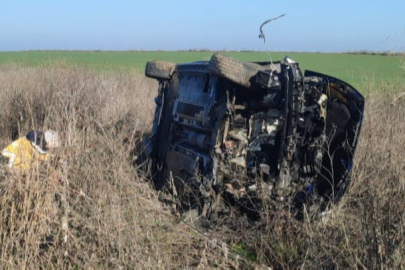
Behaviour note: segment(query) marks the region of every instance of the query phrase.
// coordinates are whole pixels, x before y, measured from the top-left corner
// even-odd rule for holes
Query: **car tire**
[[[159,61],[148,61],[145,68],[145,76],[156,79],[161,80],[170,80],[175,70],[176,65],[175,63]]]
[[[221,77],[223,77],[235,83],[245,87],[250,88],[252,83],[252,79],[257,73],[259,71],[264,69],[263,67],[257,64],[246,62],[241,61],[237,59],[231,57],[225,56],[219,53],[215,53],[212,57],[209,64],[209,68],[211,72]]]

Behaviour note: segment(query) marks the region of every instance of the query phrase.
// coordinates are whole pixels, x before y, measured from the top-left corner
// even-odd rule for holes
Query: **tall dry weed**
[[[11,140],[23,135],[31,129],[54,129],[59,131],[64,145],[56,155],[67,164],[66,169],[57,169],[57,163],[23,176],[13,175],[3,176],[1,183],[0,210],[0,264],[2,268],[78,268],[95,269],[104,268],[171,269],[201,267],[246,268],[264,267],[317,269],[322,268],[393,268],[404,267],[405,241],[405,227],[404,212],[405,198],[404,159],[405,147],[404,100],[400,99],[393,104],[392,97],[372,96],[367,99],[366,114],[350,188],[339,204],[332,206],[329,214],[322,218],[298,221],[280,213],[272,213],[271,217],[259,223],[253,223],[239,213],[231,212],[211,230],[203,232],[183,222],[158,200],[158,196],[145,179],[138,178],[131,154],[144,133],[150,131],[156,94],[156,83],[138,74],[102,74],[62,64],[44,68],[32,68],[9,65],[0,66],[0,146],[5,147]]]
[[[391,95],[380,94],[368,97],[364,119],[364,124],[359,145],[356,153],[351,184],[345,195],[339,203],[331,206],[325,216],[313,219],[298,221],[282,213],[276,213],[264,224],[247,226],[237,234],[230,237],[234,243],[245,245],[244,251],[248,252],[260,263],[278,268],[331,269],[350,269],[359,268],[374,269],[378,268],[397,269],[405,267],[405,180],[404,176],[405,164],[405,124],[403,120],[405,116],[405,101],[399,100],[394,104]]]
[[[9,65],[0,67],[0,144],[4,147],[14,139],[25,134],[32,129],[54,129],[59,131],[64,144],[56,156],[67,163],[66,170],[55,169],[56,164],[40,171],[33,171],[26,175],[8,175],[2,178],[0,204],[0,236],[2,244],[0,248],[0,266],[10,268],[22,267],[27,268],[117,268],[176,268],[180,265],[198,263],[200,258],[191,246],[202,244],[194,238],[189,230],[175,225],[174,216],[158,202],[157,195],[145,180],[137,176],[131,154],[142,134],[150,130],[154,109],[154,99],[157,87],[155,82],[135,73],[118,75],[94,73],[77,67],[67,67],[61,63],[49,68],[31,68]]]

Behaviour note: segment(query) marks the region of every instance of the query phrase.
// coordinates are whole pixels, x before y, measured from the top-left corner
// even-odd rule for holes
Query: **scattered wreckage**
[[[243,62],[216,52],[209,61],[180,64],[156,61],[147,62],[145,70],[146,76],[158,80],[159,86],[152,132],[147,140],[148,169],[158,189],[168,187],[184,209],[198,209],[200,215],[209,218],[215,211],[224,196],[237,202],[254,203],[268,201],[276,208],[286,208],[299,212],[306,206],[320,206],[321,202],[336,201],[343,195],[350,181],[350,173],[361,128],[364,106],[364,98],[355,88],[340,80],[317,72],[307,71],[303,76],[298,63],[286,57],[281,62]]]

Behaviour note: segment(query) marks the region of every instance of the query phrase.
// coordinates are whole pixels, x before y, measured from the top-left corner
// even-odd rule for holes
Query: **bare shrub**
[[[9,65],[0,67],[0,142],[3,147],[16,137],[25,135],[30,129],[43,129],[50,128],[60,131],[64,144],[57,157],[67,162],[66,170],[58,170],[53,166],[23,176],[11,175],[4,177],[1,182],[0,216],[1,262],[2,267],[14,267],[35,268],[42,266],[48,268],[72,267],[85,268],[175,268],[186,265],[198,265],[201,258],[196,247],[204,244],[202,237],[194,237],[190,229],[177,222],[171,212],[158,203],[157,195],[149,186],[148,182],[138,177],[130,155],[143,133],[150,130],[154,109],[154,98],[157,94],[155,82],[135,73],[117,74],[103,74],[90,72],[77,67],[69,67],[60,63],[49,68],[31,68]]]
[[[3,148],[14,138],[23,135],[33,128],[40,129],[52,128],[60,131],[64,144],[57,156],[68,163],[65,170],[56,168],[54,164],[24,176],[2,176],[0,202],[0,264],[2,268],[112,268],[171,269],[199,267],[240,268],[258,268],[262,267],[318,269],[324,267],[355,268],[397,268],[405,266],[405,231],[404,209],[405,201],[404,158],[405,146],[404,99],[399,99],[392,103],[392,97],[370,96],[367,100],[365,120],[352,177],[352,184],[343,199],[323,217],[298,221],[283,212],[264,212],[262,222],[254,223],[233,209],[210,231],[202,231],[180,220],[171,208],[159,202],[158,195],[145,180],[137,176],[131,154],[144,133],[150,130],[157,87],[154,81],[135,73],[115,74],[101,74],[59,63],[51,67],[32,68],[9,65],[0,66],[0,143]]]
[[[405,143],[404,102],[398,101],[394,107],[391,97],[380,94],[367,98],[366,112],[362,134],[355,160],[355,165],[352,175],[352,182],[346,194],[338,204],[330,206],[330,210],[322,217],[314,219],[307,218],[304,222],[295,220],[287,214],[280,212],[276,212],[264,223],[239,228],[238,233],[230,237],[231,241],[245,246],[244,250],[254,256],[257,262],[279,268],[296,268],[300,267],[313,269],[326,268],[365,268],[369,269],[382,268],[394,269],[404,267],[405,257],[405,219],[404,215],[405,195],[403,172],[405,168],[405,162],[403,156]]]

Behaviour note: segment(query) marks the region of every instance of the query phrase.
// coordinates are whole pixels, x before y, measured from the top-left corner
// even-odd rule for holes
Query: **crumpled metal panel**
[[[179,74],[179,78],[178,97],[174,105],[173,115],[175,121],[183,125],[191,126],[197,128],[207,129],[208,128],[213,128],[209,126],[210,120],[208,115],[215,101],[215,92],[216,78],[204,73],[191,73],[185,72]]]
[[[186,172],[190,175],[197,175],[200,167],[206,167],[211,161],[211,157],[201,152],[198,152],[189,148],[182,146],[178,144],[170,149],[167,154],[166,160],[168,167],[171,171],[180,172]]]

